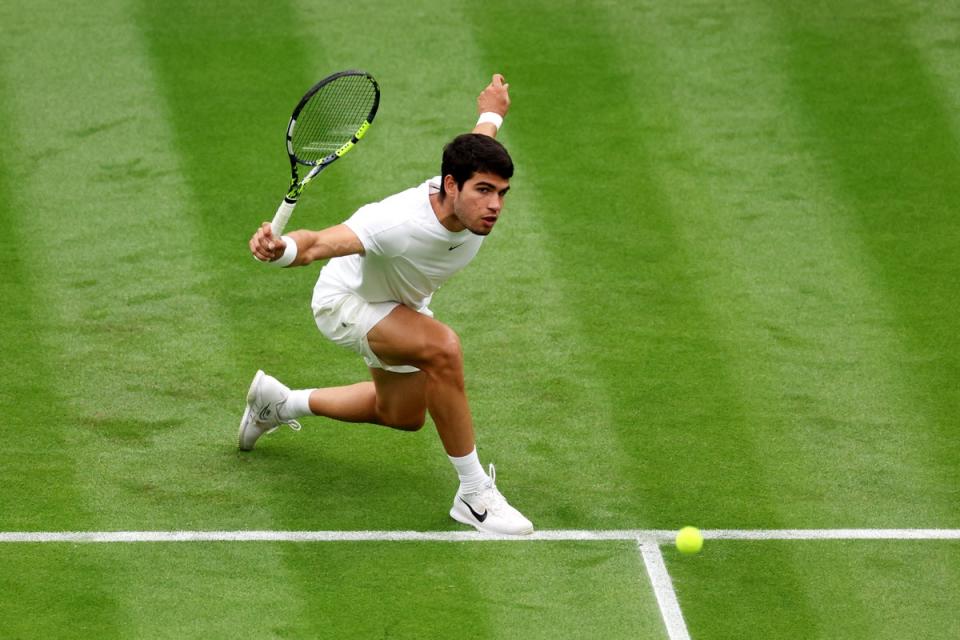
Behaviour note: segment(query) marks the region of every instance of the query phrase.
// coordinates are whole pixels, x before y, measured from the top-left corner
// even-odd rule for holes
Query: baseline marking
[[[672,542],[676,534],[674,530],[542,530],[528,536],[509,536],[481,533],[474,531],[284,531],[262,530],[210,531],[71,531],[49,532],[0,532],[0,543],[115,543],[170,542],[243,542],[247,541],[306,542],[416,541],[431,542],[477,542],[500,541],[518,542],[537,541],[632,541],[661,544]],[[813,529],[745,530],[716,529],[701,531],[706,540],[740,540],[753,541],[776,540],[960,540],[960,529]]]

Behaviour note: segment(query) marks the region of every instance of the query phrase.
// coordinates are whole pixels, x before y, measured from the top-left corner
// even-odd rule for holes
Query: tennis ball
[[[697,553],[702,549],[703,543],[703,537],[700,531],[696,527],[690,526],[685,526],[678,531],[675,541],[676,546],[679,551],[686,554],[693,554]]]

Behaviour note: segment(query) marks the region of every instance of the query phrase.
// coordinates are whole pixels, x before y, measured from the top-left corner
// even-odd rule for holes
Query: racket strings
[[[365,75],[349,75],[339,77],[319,89],[310,99],[299,114],[292,138],[292,144],[295,156],[302,162],[316,163],[337,150],[344,144],[350,141],[360,127],[369,117],[377,98],[377,90],[372,81]]]

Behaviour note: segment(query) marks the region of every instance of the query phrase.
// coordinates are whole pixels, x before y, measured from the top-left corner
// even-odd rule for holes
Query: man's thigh
[[[410,365],[422,369],[433,361],[439,352],[454,350],[459,350],[459,340],[455,333],[444,324],[430,317],[412,310],[404,305],[399,305],[373,327],[366,336],[369,347],[383,363],[394,365]]]

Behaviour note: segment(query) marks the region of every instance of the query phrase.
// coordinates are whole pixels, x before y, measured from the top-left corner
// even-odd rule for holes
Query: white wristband
[[[285,267],[291,264],[296,258],[298,251],[297,245],[294,239],[287,235],[284,235],[280,237],[285,243],[285,249],[283,255],[276,260],[270,262],[269,264],[279,267]]]
[[[480,114],[477,124],[478,125],[485,123],[491,123],[499,130],[503,123],[503,116],[494,112],[484,112]]]

